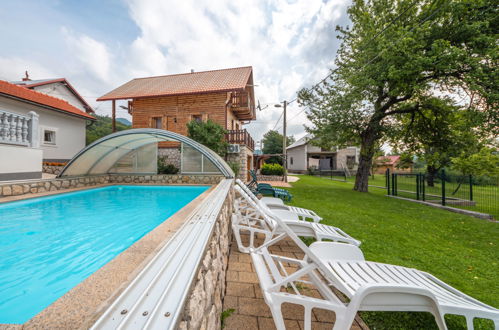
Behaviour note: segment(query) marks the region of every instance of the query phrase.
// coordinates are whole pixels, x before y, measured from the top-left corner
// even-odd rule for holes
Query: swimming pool
[[[209,188],[208,186],[111,186],[106,187],[0,204],[0,323],[24,323],[34,316],[115,257],[180,209]]]

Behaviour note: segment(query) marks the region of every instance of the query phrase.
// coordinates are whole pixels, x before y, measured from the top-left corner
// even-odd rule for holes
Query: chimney
[[[31,81],[31,78],[30,80],[29,75],[27,69],[25,72],[25,77],[21,79],[23,80],[21,81]]]
[[[194,69],[191,69],[191,73],[194,73]]]

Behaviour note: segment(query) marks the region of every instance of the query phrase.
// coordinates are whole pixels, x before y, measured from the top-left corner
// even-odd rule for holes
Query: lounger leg
[[[286,330],[281,308],[281,303],[276,303],[272,306],[271,311],[275,325],[277,329],[278,330]]]
[[[437,312],[433,312],[432,314],[434,315],[435,319],[436,322],[440,330],[448,330],[446,325],[445,322],[444,316]]]
[[[306,307],[308,306],[303,306],[304,308],[304,330],[311,330],[311,308]]]
[[[335,312],[335,322],[333,328],[333,330],[341,330],[350,329],[355,317],[356,313],[354,312],[350,312],[346,311],[346,312],[341,314],[337,312]]]
[[[472,330],[474,329],[473,318],[474,317],[466,317],[467,327],[468,330]]]

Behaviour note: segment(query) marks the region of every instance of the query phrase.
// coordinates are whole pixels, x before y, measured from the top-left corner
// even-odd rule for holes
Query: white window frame
[[[58,130],[57,128],[49,127],[42,126],[40,132],[41,130],[41,138],[40,138],[42,145],[47,146],[57,146],[57,138]],[[49,142],[45,140],[45,133],[48,131],[53,133],[54,142]]]

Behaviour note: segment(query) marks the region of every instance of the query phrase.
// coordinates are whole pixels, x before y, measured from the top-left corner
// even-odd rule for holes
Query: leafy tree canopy
[[[264,134],[262,142],[263,144],[263,148],[262,150],[264,154],[283,154],[283,135],[278,132],[274,130],[270,130]],[[270,163],[277,163],[282,164],[282,157],[271,157],[265,162]],[[287,146],[288,146],[295,142],[294,136],[287,136]]]
[[[354,0],[348,12],[353,27],[338,27],[339,38],[342,42],[335,61],[335,68],[325,82],[312,90],[303,89],[299,94],[299,103],[309,108],[309,118],[313,125],[309,130],[315,136],[339,145],[356,140],[361,146],[360,162],[354,189],[360,191],[367,191],[368,177],[377,142],[385,138],[387,132],[397,125],[401,125],[396,116],[402,114],[412,114],[418,112],[427,98],[448,94],[463,94],[470,110],[483,114],[484,125],[497,132],[499,120],[498,110],[499,96],[497,85],[499,78],[497,67],[498,53],[497,35],[499,23],[498,8],[492,0]]]
[[[112,118],[104,116],[95,115],[96,121],[86,127],[86,143],[87,145],[95,141],[100,138],[112,133]],[[120,131],[132,128],[130,126],[122,123],[117,120],[116,123],[116,131]]]
[[[464,154],[470,155],[477,152],[487,143],[490,136],[488,132],[481,129],[480,124],[484,122],[480,113],[475,113],[458,106],[449,98],[429,97],[420,101],[419,109],[413,113],[396,115],[395,118],[401,125],[394,128],[389,134],[392,144],[409,155],[415,155],[422,161],[426,162],[429,184],[433,185],[433,180],[439,170],[451,164],[451,158]]]
[[[204,145],[210,149],[217,153],[222,157],[226,155],[227,151],[228,144],[225,139],[225,135],[226,131],[222,126],[215,122],[210,119],[206,122],[194,120],[190,121],[187,125],[188,132],[188,136],[194,140]]]

